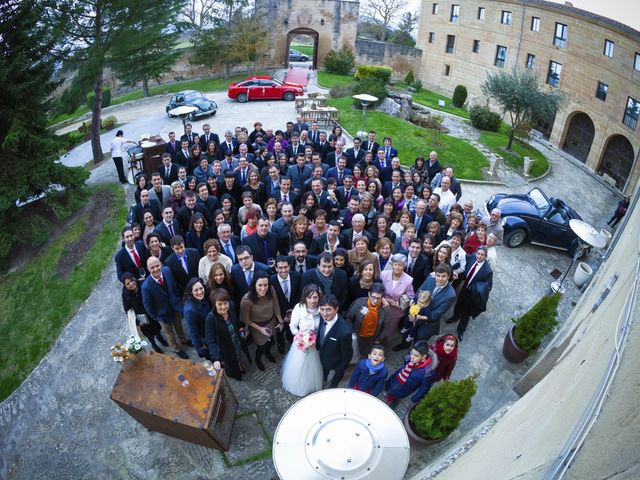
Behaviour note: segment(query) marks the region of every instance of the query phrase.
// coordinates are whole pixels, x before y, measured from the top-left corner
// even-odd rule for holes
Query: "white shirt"
[[[329,333],[330,331],[337,321],[338,319],[338,315],[336,315],[336,317],[330,321],[326,322],[326,324],[324,328],[324,332],[325,338]],[[319,339],[322,341],[325,339],[323,338]]]
[[[441,187],[433,189],[433,193],[438,194],[440,197],[439,207],[445,215],[448,213],[449,209],[452,205],[456,203],[456,198],[454,194],[449,190],[443,192]]]
[[[112,158],[117,157],[124,157],[124,144],[129,143],[130,142],[122,137],[116,136],[112,141],[111,146],[111,150]]]
[[[291,285],[290,276],[288,275],[286,279],[281,278],[278,274],[278,280],[281,286],[283,293],[285,293],[285,297],[287,297],[286,293],[288,289],[288,296],[287,300],[289,300],[290,302],[291,292],[292,286]],[[286,283],[286,287],[285,289],[285,285]]]
[[[477,274],[484,264],[484,262],[476,262],[475,265],[475,271],[474,271],[472,276],[465,279],[465,283],[466,285],[470,284],[473,279]],[[471,268],[473,269],[473,265]]]

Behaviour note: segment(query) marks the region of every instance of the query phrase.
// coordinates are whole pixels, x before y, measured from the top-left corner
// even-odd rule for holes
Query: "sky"
[[[636,0],[571,0],[574,7],[589,11],[618,21],[640,31],[640,3]],[[412,12],[418,10],[421,4],[421,0],[406,0]],[[564,0],[549,0],[558,3],[565,3]],[[360,0],[364,3],[367,1]]]

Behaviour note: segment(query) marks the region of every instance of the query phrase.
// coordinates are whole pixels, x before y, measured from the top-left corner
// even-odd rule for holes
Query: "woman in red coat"
[[[430,346],[431,350],[437,355],[438,359],[437,365],[435,369],[435,376],[433,380],[435,382],[441,380],[448,381],[456,364],[458,351],[458,339],[453,335],[444,335],[436,339],[435,343]]]

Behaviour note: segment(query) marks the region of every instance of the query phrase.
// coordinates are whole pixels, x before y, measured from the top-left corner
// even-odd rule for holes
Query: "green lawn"
[[[295,43],[290,44],[290,48],[297,50],[301,53],[307,55],[311,59],[313,56],[313,46],[306,45]]]
[[[532,146],[519,141],[515,138],[512,147],[512,152],[506,152],[506,146],[508,143],[508,134],[509,126],[503,124],[499,132],[488,132],[484,131],[480,133],[480,142],[494,152],[502,156],[509,167],[520,173],[523,169],[523,157],[527,156],[536,160],[532,166],[530,172],[531,176],[537,177],[545,173],[549,167],[548,161],[544,155]]]
[[[329,73],[325,71],[317,71],[318,78],[318,82],[319,86],[329,89],[340,86],[347,86],[355,81],[352,75],[341,75],[337,74]]]
[[[24,380],[47,352],[78,307],[87,299],[107,264],[111,262],[120,229],[126,214],[126,205],[122,188],[118,185],[95,186],[95,190],[105,190],[109,193],[111,209],[102,219],[81,217],[59,238],[33,257],[33,261],[22,269],[3,278],[0,284],[0,310],[3,314],[0,318],[0,333],[7,347],[0,350],[0,401],[8,397]],[[67,246],[82,235],[87,221],[103,223],[102,231],[79,265],[64,280],[57,272],[57,266],[60,258],[67,253]]]
[[[422,89],[418,92],[412,93],[414,102],[418,103],[431,108],[466,118],[469,119],[469,112],[464,108],[460,108],[454,107],[450,98],[430,90]],[[437,104],[439,100],[445,100],[445,105],[443,108]]]
[[[201,92],[209,92],[226,91],[228,87],[229,83],[244,79],[248,75],[242,74],[229,77],[228,79],[222,78],[215,78],[192,80],[154,86],[150,87],[150,96],[162,94],[175,93],[184,90],[190,89],[197,90]],[[90,111],[86,106],[80,106],[76,111],[70,114],[62,114],[50,119],[49,125],[53,125],[66,120],[73,119]],[[129,101],[144,98],[142,89],[117,97],[112,100],[111,105],[117,105]],[[256,74],[266,74],[266,72],[257,72]]]
[[[440,141],[442,145],[433,145],[431,132],[408,122],[377,111],[368,111],[366,115],[366,130],[375,129],[380,137],[387,135],[392,136],[394,146],[398,149],[402,164],[408,166],[413,165],[416,156],[423,155],[426,159],[431,150],[437,150],[441,164],[449,164],[453,166],[456,172],[456,177],[464,179],[483,179],[482,167],[488,166],[488,162],[482,153],[465,141],[442,133]],[[328,104],[340,109],[340,123],[349,133],[354,134],[361,129],[361,110],[352,108],[352,98],[348,97],[334,99],[329,99]]]

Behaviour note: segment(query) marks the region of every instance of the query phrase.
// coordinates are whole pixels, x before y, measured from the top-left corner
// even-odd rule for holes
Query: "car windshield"
[[[540,189],[535,188],[530,191],[529,195],[531,199],[534,203],[538,209],[541,215],[543,215],[549,210],[550,203]]]
[[[203,99],[203,97],[200,93],[196,92],[192,92],[185,95],[185,101],[188,102],[198,101]]]

